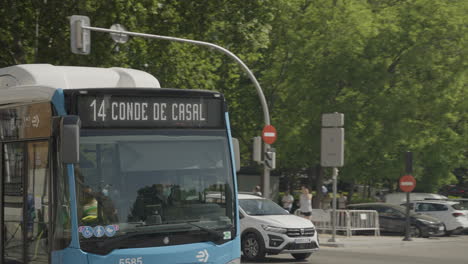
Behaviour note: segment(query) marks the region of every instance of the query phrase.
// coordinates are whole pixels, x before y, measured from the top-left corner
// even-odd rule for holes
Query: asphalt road
[[[468,263],[468,235],[463,236],[432,238],[426,241],[422,239],[415,241],[401,243],[400,239],[395,240],[391,243],[354,243],[347,244],[343,247],[334,248],[330,247],[323,247],[308,259],[304,261],[297,261],[289,255],[285,254],[273,256],[268,256],[266,260],[262,262],[252,262],[242,261],[242,263],[302,263],[325,264],[422,264],[461,263]]]

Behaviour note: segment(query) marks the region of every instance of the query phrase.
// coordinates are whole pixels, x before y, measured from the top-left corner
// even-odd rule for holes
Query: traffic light
[[[91,33],[89,29],[83,29],[82,26],[90,26],[90,21],[89,17],[85,16],[81,16],[73,15],[70,19],[71,32],[70,33],[70,41],[71,45],[72,53],[86,55],[90,54],[91,44]]]
[[[261,160],[262,146],[262,138],[259,136],[253,138],[253,160],[260,164],[261,164]]]
[[[266,151],[264,157],[264,162],[267,167],[271,170],[272,170],[276,168],[276,153],[274,149],[269,149],[271,150]]]

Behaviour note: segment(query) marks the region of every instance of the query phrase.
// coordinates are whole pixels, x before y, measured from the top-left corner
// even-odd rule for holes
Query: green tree
[[[319,163],[320,119],[322,112],[345,112],[346,144],[346,164],[339,175],[343,181],[376,184],[383,182],[394,187],[397,179],[404,173],[403,153],[408,150],[415,152],[415,173],[420,183],[419,190],[433,191],[441,184],[451,180],[450,172],[455,168],[466,165],[466,52],[466,28],[463,23],[467,8],[466,1],[338,1],[297,1],[292,8],[293,19],[287,18],[278,24],[287,25],[286,29],[274,28],[273,32],[287,39],[288,45],[276,49],[281,54],[287,54],[287,59],[274,61],[266,76],[285,76],[279,82],[278,100],[283,110],[276,117],[279,122],[280,139],[278,145],[280,164],[284,170],[311,167]]]

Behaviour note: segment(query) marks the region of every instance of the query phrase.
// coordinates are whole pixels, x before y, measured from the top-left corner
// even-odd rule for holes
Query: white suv
[[[465,230],[468,230],[468,208],[464,208],[459,202],[448,201],[432,200],[426,200],[422,201],[410,201],[410,209],[415,212],[424,214],[429,215],[440,220],[445,226],[445,230],[447,235],[459,233]],[[401,204],[404,206],[407,204]]]
[[[318,237],[314,226],[311,221],[291,214],[272,201],[252,194],[239,194],[241,233],[241,247],[244,258],[251,260],[260,260],[267,254],[291,253],[294,258],[301,260],[308,258],[313,252],[319,249]]]

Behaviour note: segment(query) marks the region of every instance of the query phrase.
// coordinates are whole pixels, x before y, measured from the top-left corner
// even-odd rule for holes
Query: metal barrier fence
[[[378,212],[374,210],[336,210],[336,222],[335,226],[337,231],[342,231],[346,232],[346,235],[350,237],[353,231],[374,231],[374,236],[380,236],[380,230]],[[314,224],[317,230],[326,231],[331,231],[332,229],[331,217],[333,212],[332,210],[313,209],[310,219]],[[300,210],[296,210],[294,215],[300,215]]]

